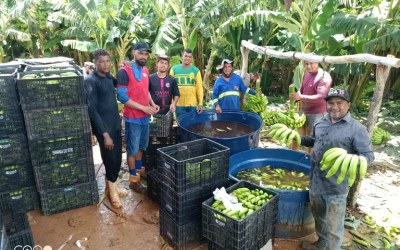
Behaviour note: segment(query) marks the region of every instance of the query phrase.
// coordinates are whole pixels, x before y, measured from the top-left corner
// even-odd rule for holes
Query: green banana
[[[269,127],[272,129],[279,129],[283,127],[287,127],[285,124],[281,123],[276,123],[278,124],[274,124]]]
[[[324,152],[321,162],[322,165],[325,161],[326,157],[334,151],[338,149],[336,147],[332,147],[334,148],[331,148],[325,151],[325,154]]]
[[[287,141],[288,136],[292,130],[288,128],[279,136],[279,141],[282,145],[283,144]]]
[[[347,154],[347,151],[345,149],[339,148],[337,148],[329,154],[325,159],[326,162],[330,162],[332,160],[337,158],[341,155]]]
[[[346,154],[340,154],[342,155],[338,156],[334,164],[330,169],[326,175],[326,176],[324,177],[329,178],[336,174],[336,173],[341,165],[343,161],[346,156]]]
[[[358,162],[359,160],[358,155],[354,155],[353,153],[352,158],[350,162],[349,169],[348,173],[349,172],[348,186],[350,186],[351,187],[354,183],[356,178],[357,172]]]
[[[367,164],[367,159],[363,156],[360,155],[359,158],[360,165],[359,167],[359,171],[360,179],[363,179],[365,177],[367,170],[368,162]]]
[[[352,156],[351,154],[347,154],[344,159],[341,165],[341,171],[339,175],[337,180],[337,184],[338,184],[342,183],[345,178],[347,174],[348,169],[350,164],[351,158],[352,160]]]
[[[277,139],[281,137],[279,136],[289,128],[285,127],[287,126],[283,127],[277,130],[277,132],[275,134],[272,138],[274,140],[276,140]]]
[[[295,137],[297,132],[295,130],[291,130],[291,132],[289,136],[287,137],[286,146],[289,147],[292,145],[294,137]]]

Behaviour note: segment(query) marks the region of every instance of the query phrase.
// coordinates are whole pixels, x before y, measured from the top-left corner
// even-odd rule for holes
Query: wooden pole
[[[243,46],[241,46],[240,51],[241,49],[242,61],[242,66],[241,75],[242,79],[245,79],[245,77],[248,72],[248,60],[250,51],[251,50]],[[249,40],[250,44],[252,41],[253,40]]]
[[[369,131],[370,135],[370,137],[372,137],[374,126],[378,118],[378,115],[381,107],[385,86],[389,75],[390,69],[390,67],[382,65],[377,65],[376,72],[376,85],[371,104],[367,121],[367,127]]]
[[[275,51],[275,50],[255,45],[247,41],[242,40],[242,46],[246,47],[258,53],[273,57],[284,59],[296,59],[311,62],[325,63],[336,64],[359,63],[365,62],[370,63],[384,65],[390,67],[400,68],[400,59],[393,57],[387,57],[377,56],[370,54],[362,54],[339,56],[323,56],[290,51],[288,52]]]

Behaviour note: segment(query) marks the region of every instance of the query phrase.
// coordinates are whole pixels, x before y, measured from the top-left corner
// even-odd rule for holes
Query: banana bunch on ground
[[[289,148],[292,144],[293,140],[295,140],[299,147],[301,142],[301,138],[298,132],[281,123],[278,123],[271,126],[270,127],[270,131],[267,135],[273,139],[271,140],[279,140],[280,143],[285,145]]]
[[[234,195],[241,204],[242,202],[243,209],[234,211],[234,210],[225,209],[224,205],[223,205],[222,201],[217,200],[210,206],[213,208],[237,220],[240,220],[248,216],[253,213],[261,207],[270,200],[274,196],[271,194],[269,194],[259,189],[250,190],[249,188],[243,187],[235,190],[230,194]],[[226,221],[226,218],[216,213],[214,215],[221,220]]]
[[[259,115],[267,109],[267,106],[268,102],[267,97],[263,94],[257,94],[255,95],[246,95],[246,100],[245,98],[244,106],[243,110],[259,114]]]
[[[371,139],[372,143],[372,144],[377,145],[385,144],[387,142],[391,139],[391,134],[387,131],[377,126],[374,129],[373,134]]]
[[[327,150],[324,154],[322,159],[320,163],[321,165],[320,171],[328,170],[325,178],[330,178],[336,174],[340,170],[337,180],[337,184],[341,184],[348,174],[349,175],[348,182],[348,187],[353,185],[357,175],[357,169],[359,173],[360,180],[364,178],[366,174],[367,168],[367,159],[363,156],[353,154],[349,154],[345,149],[335,147]]]

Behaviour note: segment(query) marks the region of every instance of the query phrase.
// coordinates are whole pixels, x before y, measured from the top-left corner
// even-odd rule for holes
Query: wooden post
[[[372,136],[374,127],[381,107],[383,95],[386,83],[391,67],[382,65],[377,65],[376,74],[376,85],[370,108],[368,117],[367,122],[367,127],[369,131],[370,139]],[[354,184],[350,189],[347,199],[347,206],[351,208],[355,208],[357,201],[361,184],[360,178],[357,178]],[[393,57],[389,55],[388,57]]]
[[[386,66],[382,65],[377,65],[376,74],[376,85],[372,100],[367,121],[367,127],[369,131],[370,135],[370,137],[372,137],[373,129],[377,120],[378,115],[380,110],[385,87],[387,79],[389,75],[390,69],[391,67]],[[388,57],[394,57],[389,55]]]
[[[242,66],[241,75],[242,79],[245,79],[245,77],[248,72],[248,60],[250,51],[247,47],[241,46],[240,51],[241,49],[242,61]],[[252,40],[247,40],[251,43],[252,43]]]

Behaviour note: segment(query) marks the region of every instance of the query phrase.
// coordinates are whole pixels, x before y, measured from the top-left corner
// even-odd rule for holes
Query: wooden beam
[[[245,77],[248,72],[248,60],[250,51],[251,50],[243,46],[241,46],[240,51],[241,49],[242,61],[242,66],[241,75],[242,79],[245,79]],[[252,41],[253,40],[249,40],[250,44]]]
[[[323,56],[298,52],[288,51],[290,52],[284,52],[278,51],[265,47],[258,46],[242,39],[241,45],[245,47],[258,53],[267,55],[267,56],[284,59],[294,59],[306,61],[310,62],[314,62],[334,64],[361,63],[364,62],[391,67],[400,68],[400,59],[393,57],[387,57],[377,56],[370,54],[362,54],[339,56]]]

